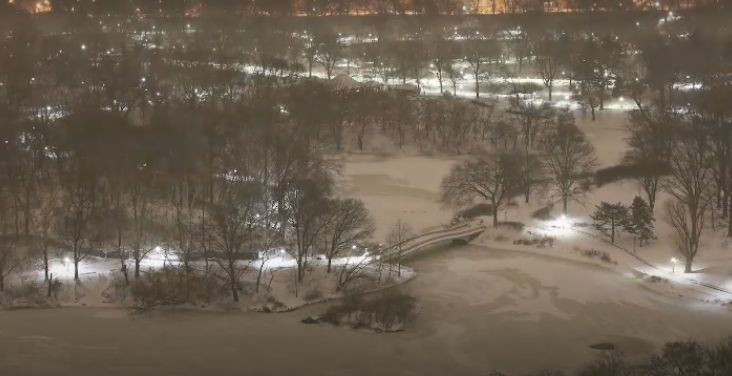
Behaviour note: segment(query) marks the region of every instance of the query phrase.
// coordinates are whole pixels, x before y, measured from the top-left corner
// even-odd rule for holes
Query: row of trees
[[[688,101],[683,87],[717,82],[732,56],[728,37],[717,32],[693,31],[690,26],[675,30],[654,29],[651,33],[645,28],[630,32],[614,30],[600,36],[584,30],[536,29],[528,26],[517,30],[502,30],[482,25],[462,25],[454,30],[439,29],[406,34],[395,32],[398,27],[387,23],[377,25],[368,36],[359,31],[345,35],[321,24],[305,24],[303,30],[269,24],[265,21],[225,19],[206,23],[164,25],[142,24],[135,27],[91,24],[67,35],[48,34],[35,27],[37,20],[19,20],[7,31],[0,50],[0,98],[19,110],[38,113],[48,108],[68,110],[74,100],[91,91],[104,106],[127,112],[139,111],[163,101],[176,99],[194,102],[210,95],[219,100],[232,100],[241,95],[248,73],[284,80],[304,75],[310,76],[318,68],[329,78],[341,73],[348,75],[358,73],[382,83],[415,83],[419,90],[425,78],[436,78],[440,92],[457,93],[458,85],[467,80],[472,81],[476,98],[486,89],[523,96],[531,95],[543,89],[539,84],[515,84],[512,77],[526,73],[540,76],[551,99],[557,79],[569,80],[574,99],[593,114],[603,109],[608,98],[623,96],[644,107],[649,96],[658,97],[662,110]],[[711,107],[714,96],[706,97]]]
[[[303,282],[309,257],[318,250],[326,254],[329,260],[370,239],[374,227],[362,202],[336,196],[332,175],[335,166],[321,157],[316,143],[307,143],[307,118],[301,123],[283,113],[277,101],[262,90],[223,109],[209,102],[196,106],[157,106],[142,127],[123,112],[100,108],[97,101],[78,103],[78,109],[65,117],[28,117],[4,107],[0,130],[0,209],[0,280],[31,260],[43,269],[50,284],[49,266],[59,251],[70,255],[76,280],[80,280],[80,262],[93,255],[118,258],[126,281],[128,267],[139,277],[144,260],[154,252],[162,252],[170,267],[182,268],[188,281],[189,273],[203,273],[208,277],[225,279],[234,300],[238,300],[241,276],[246,270],[247,261],[257,257],[258,252],[284,247],[297,259],[297,282]]]
[[[615,243],[616,236],[616,232],[621,229],[630,234],[634,235],[640,242],[640,246],[654,238],[654,220],[653,213],[645,201],[640,197],[636,196],[633,201],[630,207],[626,206],[619,202],[614,204],[603,202],[597,206],[596,210],[591,216],[594,228],[610,237],[611,243]]]
[[[711,116],[698,104],[685,107],[686,113],[681,115],[677,109],[660,112],[656,106],[654,113],[639,111],[630,114],[629,148],[623,165],[611,168],[617,180],[627,178],[636,179],[645,194],[645,198],[636,197],[630,209],[621,204],[602,203],[593,216],[597,229],[607,233],[614,243],[616,230],[621,228],[645,242],[652,238],[654,211],[658,195],[663,192],[670,196],[664,207],[663,217],[673,230],[678,251],[685,259],[687,273],[692,271],[693,261],[699,251],[701,235],[711,218],[712,226],[724,220],[729,224],[729,157],[724,146],[730,138],[719,139],[719,127],[726,129],[731,125],[729,115]],[[580,198],[598,176],[594,171],[594,153],[591,145],[573,123],[571,115],[564,113],[551,115],[552,111],[544,109],[544,116],[520,131],[505,125],[495,129],[493,135],[503,137],[492,143],[490,151],[481,153],[455,166],[442,185],[444,202],[463,207],[480,199],[491,203],[495,225],[499,212],[511,199],[540,186],[548,187],[562,204],[565,214],[568,202]],[[538,139],[536,146],[532,147],[532,135]]]
[[[498,212],[513,198],[524,194],[528,203],[531,191],[541,186],[547,186],[562,204],[563,212],[567,213],[569,203],[581,197],[593,175],[593,168],[596,163],[594,148],[581,131],[575,125],[573,116],[569,112],[561,111],[545,120],[542,128],[523,135],[538,138],[535,147],[530,140],[520,148],[486,151],[454,166],[450,173],[442,182],[443,202],[459,207],[474,204],[477,198],[484,200],[491,204],[494,226],[498,226]]]

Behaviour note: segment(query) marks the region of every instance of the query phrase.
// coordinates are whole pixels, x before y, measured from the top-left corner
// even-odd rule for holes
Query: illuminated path
[[[572,226],[572,230],[585,236],[600,240],[610,246],[620,250],[639,262],[639,263],[648,268],[667,278],[673,278],[666,271],[654,264],[641,257],[635,253],[619,245],[609,242],[605,239],[600,238],[591,233]],[[732,297],[732,290],[708,282],[696,280],[696,279],[688,277],[684,275],[683,277],[676,277],[677,281],[679,279],[686,281],[702,288],[711,290],[716,294],[721,293],[722,296],[728,297]]]

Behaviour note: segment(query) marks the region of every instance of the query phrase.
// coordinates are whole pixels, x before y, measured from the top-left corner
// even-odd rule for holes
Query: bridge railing
[[[401,242],[390,246],[384,249],[381,256],[388,260],[399,256],[403,257],[416,252],[421,249],[437,243],[449,240],[462,238],[479,234],[483,232],[487,228],[482,222],[471,222],[463,223],[445,228],[426,232],[412,237]]]

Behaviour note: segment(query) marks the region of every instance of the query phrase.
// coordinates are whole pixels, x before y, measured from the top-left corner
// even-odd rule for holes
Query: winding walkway
[[[659,272],[665,272],[665,271],[648,261],[642,258],[635,253],[623,247],[596,236],[589,232],[573,227],[572,230],[583,235],[602,241],[608,245],[621,250],[644,265]],[[699,281],[693,278],[683,277],[683,279],[695,285],[717,291],[732,296],[732,291],[723,287],[705,282]]]

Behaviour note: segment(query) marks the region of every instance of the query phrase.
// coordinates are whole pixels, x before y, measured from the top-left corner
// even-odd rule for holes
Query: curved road
[[[0,312],[0,375],[69,375],[94,374],[117,375],[283,375],[483,375],[495,369],[513,373],[524,373],[547,367],[571,369],[595,354],[586,346],[599,342],[611,341],[632,355],[646,352],[665,340],[690,338],[719,339],[725,329],[732,328],[732,311],[702,307],[657,295],[634,281],[593,266],[537,256],[491,250],[473,245],[422,256],[409,264],[420,273],[406,288],[420,299],[421,309],[417,322],[404,333],[382,335],[326,326],[301,325],[298,319],[323,309],[317,306],[286,314],[163,312],[131,318],[124,311],[113,309],[76,309]]]

